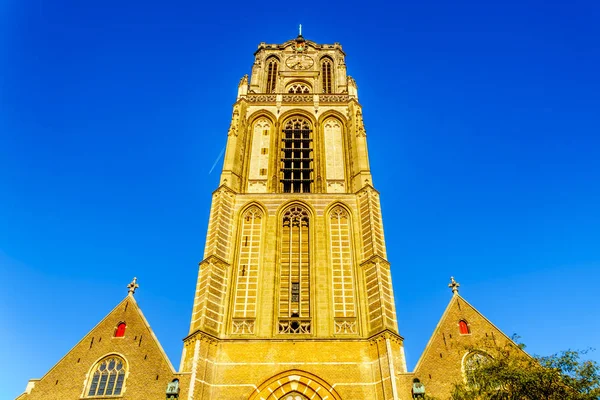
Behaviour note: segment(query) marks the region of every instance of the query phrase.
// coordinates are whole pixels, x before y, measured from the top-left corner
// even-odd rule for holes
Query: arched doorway
[[[317,376],[305,371],[297,370],[290,370],[276,375],[263,382],[252,394],[248,400],[342,400],[340,396],[330,384]]]

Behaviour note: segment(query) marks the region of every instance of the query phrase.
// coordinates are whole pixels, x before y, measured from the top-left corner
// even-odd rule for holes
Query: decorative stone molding
[[[278,334],[311,334],[311,320],[302,318],[289,318],[287,319],[280,319],[278,323]]]
[[[335,334],[357,334],[357,327],[356,318],[334,318]]]
[[[250,396],[249,400],[288,400],[288,396],[293,394],[300,393],[307,398],[314,399],[341,400],[340,396],[330,384],[317,376],[301,370],[289,370],[281,373],[272,377],[256,388]]]
[[[232,320],[232,329],[231,334],[254,334],[255,326],[255,319],[236,319],[238,318]]]
[[[349,95],[345,94],[320,94],[319,97],[319,102],[324,103],[335,103],[348,102],[350,98]]]
[[[282,96],[283,102],[287,103],[291,102],[296,103],[312,103],[313,101],[313,95],[309,94],[285,94]]]
[[[345,182],[342,180],[327,180],[327,193],[345,193]]]
[[[319,103],[341,103],[348,102],[351,97],[347,94],[321,94],[317,95],[307,94],[266,94],[248,93],[246,97],[247,101],[251,103],[273,103],[277,101],[277,97],[281,95],[281,101],[285,103],[315,103],[315,96],[317,97]]]
[[[253,103],[260,103],[275,102],[276,100],[276,95],[274,94],[251,94],[249,93],[247,97],[248,102]]]

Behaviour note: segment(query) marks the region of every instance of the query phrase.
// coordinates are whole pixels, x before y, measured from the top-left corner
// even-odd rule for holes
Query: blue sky
[[[366,126],[375,187],[381,192],[385,231],[394,282],[400,332],[404,337],[409,368],[413,367],[450,298],[447,282],[453,274],[461,284],[461,294],[507,334],[518,333],[531,352],[543,355],[570,348],[599,347],[600,315],[600,160],[600,50],[599,2],[493,2],[467,1],[280,3],[170,1],[88,2],[57,0],[4,0],[0,2],[0,270],[0,353],[12,357],[0,377],[0,398],[13,398],[23,391],[29,378],[39,378],[126,295],[126,285],[134,275],[139,278],[138,302],[174,364],[178,366],[183,338],[187,334],[197,271],[202,255],[212,190],[218,186],[218,168],[208,174],[223,147],[239,79],[249,71],[258,42],[281,43],[296,36],[299,22],[306,38],[321,43],[341,42],[346,52],[348,71],[357,81]],[[598,350],[589,356],[600,361]]]

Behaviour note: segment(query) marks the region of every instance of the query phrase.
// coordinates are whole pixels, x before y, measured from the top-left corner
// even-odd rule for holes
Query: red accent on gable
[[[470,330],[466,321],[462,320],[460,321],[459,322],[459,326],[460,334],[469,334],[470,332]]]
[[[114,336],[117,337],[123,337],[125,333],[126,326],[127,325],[123,322],[118,325]]]

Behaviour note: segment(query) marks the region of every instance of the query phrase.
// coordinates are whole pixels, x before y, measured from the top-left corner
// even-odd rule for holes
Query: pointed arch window
[[[464,357],[463,362],[463,367],[464,377],[467,382],[476,386],[481,378],[481,375],[478,370],[493,361],[491,356],[481,351],[476,350],[470,352]]]
[[[298,205],[290,207],[284,214],[282,224],[280,263],[279,302],[279,333],[310,333],[310,249],[309,212],[303,207]]]
[[[251,155],[249,162],[248,177],[248,184],[247,191],[253,193],[266,192],[267,188],[267,180],[269,165],[269,156],[268,151],[270,144],[270,131],[272,124],[267,118],[260,118],[254,122],[252,130]]]
[[[322,59],[321,63],[322,85],[322,93],[332,93],[333,89],[333,64],[332,60],[326,57]]]
[[[98,362],[92,370],[90,383],[86,393],[88,397],[99,396],[107,397],[112,396],[119,396],[122,394],[125,382],[125,376],[127,371],[125,359],[112,355]]]
[[[233,315],[234,318],[255,318],[256,314],[258,290],[258,274],[260,263],[260,246],[262,234],[262,227],[263,213],[257,206],[251,206],[243,215],[241,225],[241,234],[239,246],[239,253],[237,269],[237,277],[236,290]]]
[[[351,242],[350,220],[348,212],[342,206],[337,206],[329,213],[329,227],[330,237],[329,248],[331,260],[332,286],[334,316],[336,324],[336,333],[354,333],[356,327],[352,318],[356,317],[355,308],[354,287],[353,260]]]
[[[470,329],[468,323],[464,320],[460,320],[459,323],[459,331],[461,335],[468,334],[472,333],[470,331]]]
[[[267,59],[267,74],[266,93],[274,93],[276,90],[276,85],[278,69],[278,60],[274,57]]]
[[[313,181],[313,167],[311,129],[309,122],[305,119],[300,117],[296,117],[287,121],[284,126],[282,137],[280,181],[281,190],[285,193],[310,193]]]
[[[118,324],[115,331],[114,337],[124,337],[126,328],[126,323],[124,322],[122,322]]]

